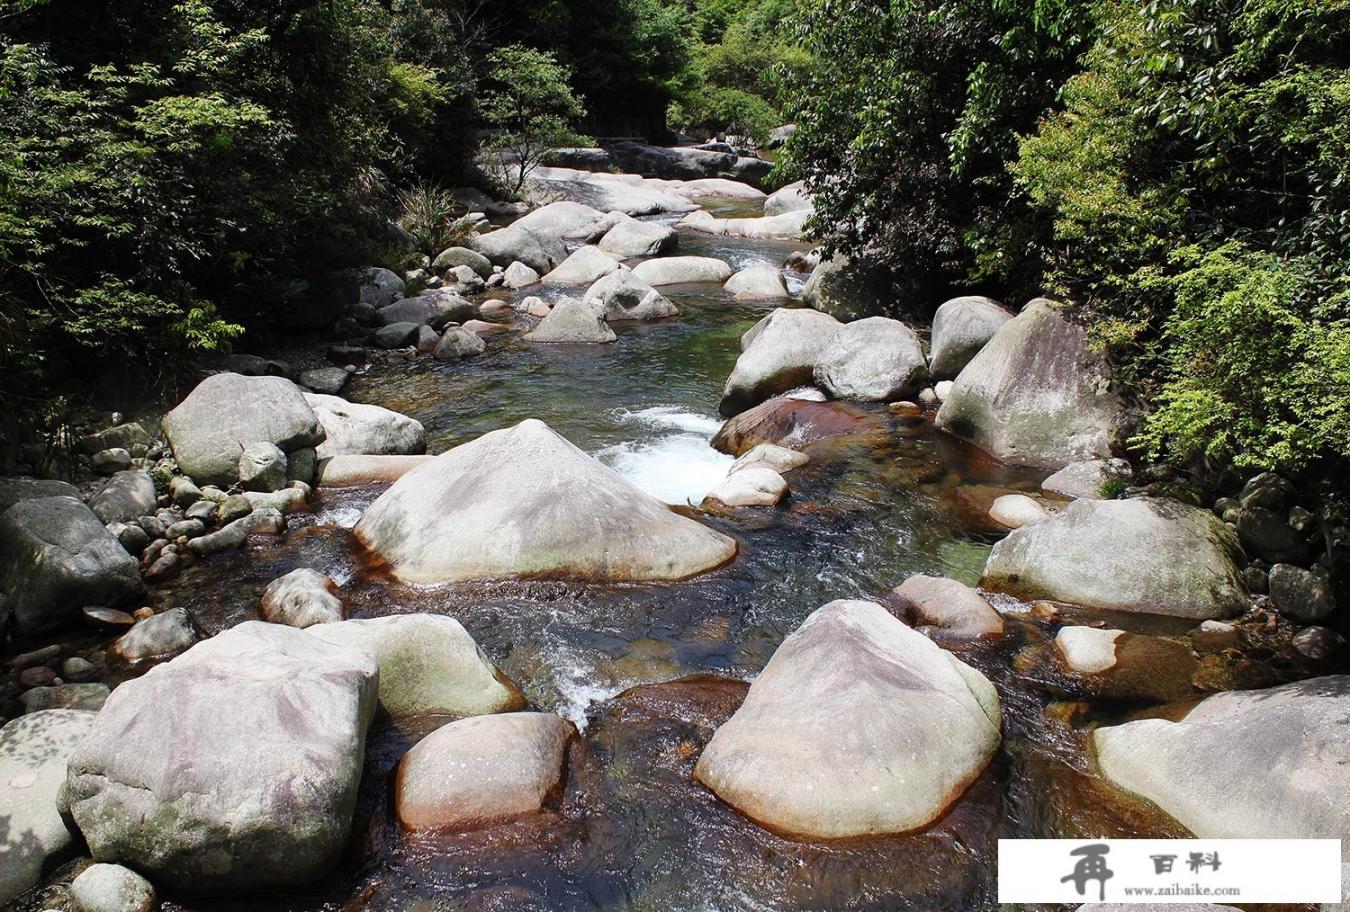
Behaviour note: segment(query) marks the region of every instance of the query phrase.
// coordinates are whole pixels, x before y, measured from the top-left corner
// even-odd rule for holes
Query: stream
[[[196,563],[156,593],[156,606],[184,605],[207,635],[253,618],[266,583],[296,567],[312,567],[339,582],[350,618],[423,611],[454,616],[524,692],[532,708],[560,713],[581,728],[563,793],[548,813],[467,833],[411,836],[400,831],[390,803],[391,771],[404,750],[446,719],[378,720],[372,729],[353,837],[338,872],[307,890],[219,900],[166,896],[166,908],[313,910],[709,910],[869,909],[970,910],[993,908],[996,840],[1001,837],[1180,835],[1172,825],[1118,797],[1094,775],[1082,734],[1086,722],[1130,711],[1068,699],[1048,664],[1034,661],[1056,628],[1013,599],[991,596],[1008,621],[1007,635],[989,642],[941,642],[996,683],[1002,703],[1005,742],[995,761],[934,827],[911,835],[816,844],[781,838],[747,820],[694,781],[691,772],[704,743],[738,705],[747,686],[785,637],[819,606],[838,598],[879,598],[914,573],[944,575],[974,585],[998,532],[985,513],[998,493],[1037,490],[1043,474],[1001,465],[924,423],[904,424],[881,406],[864,406],[875,412],[883,433],[816,446],[811,463],[789,475],[791,493],[782,506],[701,518],[741,542],[738,558],[721,569],[678,584],[600,586],[537,581],[414,587],[365,571],[351,546],[349,531],[381,487],[320,489],[315,512],[293,516],[286,536]],[[721,388],[739,353],[738,338],[775,304],[734,302],[715,285],[660,288],[682,311],[677,319],[616,327],[616,344],[529,346],[516,331],[492,334],[485,355],[453,364],[428,359],[371,366],[353,379],[344,396],[404,412],[426,425],[429,452],[439,453],[491,430],[536,417],[655,497],[676,505],[696,504],[724,476],[732,458],[711,449]],[[761,262],[777,265],[801,244],[682,233],[680,254],[716,255],[737,268]],[[1109,618],[1127,630],[1180,635],[1189,624],[1137,616]],[[722,215],[754,215],[758,205],[707,206]],[[787,277],[795,294],[802,277]]]

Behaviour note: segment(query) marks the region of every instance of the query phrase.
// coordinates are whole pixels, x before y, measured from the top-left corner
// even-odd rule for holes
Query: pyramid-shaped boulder
[[[679,580],[715,568],[735,556],[736,541],[674,512],[537,420],[530,419],[510,428],[495,431],[453,449],[404,475],[368,508],[353,531],[359,542],[402,581],[421,583],[516,577],[544,577],[604,582]]]

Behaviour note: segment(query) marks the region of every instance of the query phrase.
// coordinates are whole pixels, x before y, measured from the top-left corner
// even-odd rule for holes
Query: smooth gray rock
[[[730,472],[705,498],[705,507],[709,501],[731,507],[774,506],[787,494],[788,486],[780,473],[766,465],[745,466],[739,471]]]
[[[477,310],[476,306],[455,292],[443,289],[429,291],[415,297],[405,299],[380,309],[379,315],[384,326],[402,322],[430,326],[437,330],[452,322],[462,322],[473,317]]]
[[[674,304],[649,285],[634,276],[631,270],[624,268],[610,273],[593,283],[581,297],[588,305],[596,302],[605,320],[613,322],[623,321],[660,319],[678,315],[679,311]]]
[[[620,268],[619,260],[595,246],[587,244],[577,249],[557,267],[542,277],[541,281],[547,284],[588,285]]]
[[[323,429],[298,386],[281,377],[246,377],[238,374],[224,373],[206,378],[176,407],[164,417],[163,426],[182,472],[199,484],[233,485],[238,479],[238,463],[243,447],[256,442],[271,442],[284,452],[318,444],[324,439]]]
[[[22,476],[0,477],[0,514],[19,501],[43,497],[66,496],[80,499],[80,492],[74,485],[63,481]]]
[[[695,767],[695,777],[733,807],[776,831],[806,838],[843,838],[907,832],[925,827],[942,815],[985,768],[1002,740],[998,694],[986,678],[872,602],[840,600],[820,608],[783,641],[752,686],[740,708],[712,737]]]
[[[486,344],[476,333],[470,332],[460,327],[449,327],[431,352],[434,358],[445,361],[455,361],[473,357],[486,351]]]
[[[732,559],[736,542],[676,513],[561,437],[544,423],[532,419],[466,443],[405,474],[368,508],[352,532],[356,539],[385,563],[395,576],[407,582],[432,583],[460,580],[541,576],[600,581],[678,580],[709,570]]]
[[[306,629],[315,624],[338,622],[343,619],[343,607],[337,584],[330,578],[312,569],[298,568],[272,581],[263,592],[259,606],[259,612],[265,621]]]
[[[414,746],[400,761],[396,777],[394,805],[401,825],[408,830],[467,828],[538,812],[562,784],[568,742],[577,735],[575,726],[553,713],[514,712],[461,719],[439,728]]]
[[[559,237],[536,231],[518,224],[474,236],[469,245],[497,266],[508,267],[514,262],[520,262],[542,275],[547,273],[566,259],[566,250]]]
[[[841,326],[818,354],[813,373],[815,384],[835,398],[886,402],[904,399],[918,392],[928,377],[921,342],[913,331],[899,321],[883,317],[869,317]]]
[[[832,317],[810,309],[777,308],[742,336],[742,351],[725,385],[719,409],[723,417],[731,417],[775,395],[812,382],[817,361],[843,325]]]
[[[112,644],[111,649],[122,661],[133,662],[175,655],[191,647],[197,640],[197,634],[184,608],[173,608],[140,621]]]
[[[419,454],[425,452],[425,430],[421,423],[403,414],[375,405],[353,403],[339,397],[305,393],[305,398],[319,420],[326,436],[324,441],[316,449],[317,458],[324,459],[339,455],[366,455]]]
[[[150,435],[139,422],[129,422],[95,432],[78,439],[77,449],[81,454],[92,455],[100,451],[112,448],[131,450],[137,447],[148,447],[151,442]]]
[[[892,591],[891,598],[908,623],[938,627],[960,637],[976,637],[1002,634],[1005,623],[996,610],[975,590],[953,579],[923,575],[912,575]]]
[[[558,302],[533,331],[522,336],[525,341],[533,343],[612,343],[618,338],[596,306],[584,301],[568,297]]]
[[[764,203],[764,216],[775,216],[794,211],[813,209],[812,201],[806,192],[803,181],[797,181],[781,188],[768,196]]]
[[[730,277],[724,285],[724,290],[739,301],[769,300],[788,297],[788,292],[778,268],[770,265],[760,264],[743,268]]]
[[[633,277],[651,286],[712,282],[722,284],[732,277],[733,269],[723,260],[706,256],[675,256],[646,260],[632,268]]]
[[[1108,481],[1128,479],[1131,468],[1126,461],[1119,459],[1094,459],[1069,463],[1045,479],[1040,487],[1045,491],[1073,498],[1090,499],[1103,499],[1101,489]]]
[[[339,394],[350,378],[351,374],[342,367],[323,367],[300,372],[298,379],[300,384],[313,392],[331,395]]]
[[[449,270],[459,266],[468,266],[473,269],[476,274],[485,280],[492,275],[492,263],[481,254],[466,247],[450,247],[438,254],[432,263],[431,269],[434,273],[443,275]]]
[[[261,441],[245,445],[239,457],[238,475],[240,484],[247,490],[270,492],[284,488],[287,482],[287,456],[280,448],[269,442]]]
[[[1324,620],[1332,614],[1336,607],[1336,600],[1329,580],[1325,575],[1288,564],[1275,564],[1269,571],[1269,593],[1279,611],[1284,614],[1303,622],[1312,622]]]
[[[935,312],[931,330],[930,370],[934,380],[952,380],[993,337],[1002,325],[1013,318],[1013,314],[992,298],[980,296],[964,296],[945,301]]]
[[[359,650],[333,645],[291,627],[248,621],[194,646],[188,652],[117,688],[70,760],[65,801],[97,861],[133,864],[157,881],[185,891],[257,890],[306,883],[326,873],[336,863],[347,838],[362,770],[366,732],[376,706],[378,672],[374,659]]]
[[[96,711],[102,707],[111,691],[107,685],[93,682],[85,682],[33,687],[21,694],[20,699],[26,713],[57,709],[88,710]]]
[[[841,253],[817,262],[802,292],[802,300],[805,305],[843,320],[852,320],[867,316],[885,315],[902,316],[903,311],[883,270],[852,260]]]
[[[381,327],[375,331],[374,336],[375,343],[385,349],[393,349],[402,348],[411,344],[417,336],[420,329],[424,324],[407,321],[399,321]]]
[[[104,524],[131,522],[140,516],[152,513],[156,507],[157,499],[155,485],[149,474],[142,470],[125,470],[114,474],[104,486],[90,501],[89,507]]]
[[[157,905],[154,889],[148,880],[127,867],[113,864],[96,863],[83,870],[70,884],[70,895],[74,912],[151,912]]]
[[[0,604],[0,631],[10,625],[20,636],[38,633],[76,621],[85,605],[121,606],[144,591],[136,562],[89,508],[75,497],[59,496],[22,500],[0,515],[0,590],[6,597]]]
[[[109,475],[129,469],[133,461],[131,454],[127,450],[120,448],[110,448],[99,452],[90,457],[91,467],[100,474]]]
[[[1201,838],[1336,838],[1344,845],[1350,830],[1350,803],[1344,799],[1350,787],[1350,739],[1344,736],[1350,721],[1350,676],[1328,676],[1261,690],[1227,692],[1208,696],[1178,721],[1147,719],[1096,729],[1092,739],[1101,771],[1114,785],[1148,799]]]
[[[600,239],[598,246],[601,251],[623,258],[663,256],[672,252],[678,247],[678,234],[667,225],[624,218],[616,224]]]
[[[1057,469],[1078,460],[1108,457],[1115,427],[1120,415],[1119,401],[1110,391],[1104,361],[1088,348],[1085,331],[1065,318],[1049,301],[1038,299],[1029,303],[1018,316],[1002,325],[995,335],[961,371],[935,419],[939,428],[971,442],[1003,462]]]
[[[1133,498],[1125,500],[1075,500],[1053,516],[1012,531],[992,549],[980,585],[985,589],[1008,592],[1025,599],[1049,598],[1097,608],[1189,618],[1198,620],[1231,617],[1242,613],[1250,606],[1235,559],[1237,544],[1230,530],[1207,511],[1167,499]]]
[[[7,903],[40,883],[47,864],[71,852],[74,839],[57,810],[57,796],[66,776],[67,758],[88,733],[97,714],[89,710],[51,709],[26,714],[5,724],[0,731],[0,818],[0,903]]]
[[[594,207],[572,201],[559,201],[544,205],[524,215],[513,223],[511,227],[519,227],[538,235],[550,238],[578,238],[592,236],[602,225],[611,224],[615,216]]]
[[[537,284],[540,280],[540,272],[518,261],[510,263],[503,274],[503,282],[506,287],[514,290]]]
[[[422,715],[469,716],[517,710],[525,706],[521,692],[483,652],[459,622],[443,615],[413,614],[354,620],[310,626],[308,632],[328,642],[355,647],[374,657],[380,670],[379,699],[384,710],[393,716]]]
[[[403,279],[391,270],[380,267],[371,267],[366,273],[359,291],[359,302],[379,308],[384,307],[403,297],[406,292],[406,287]]]

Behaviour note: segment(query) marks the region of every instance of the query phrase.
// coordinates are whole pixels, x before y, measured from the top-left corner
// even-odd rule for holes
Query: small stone
[[[303,371],[299,376],[299,383],[317,393],[332,395],[339,394],[350,378],[350,373],[342,367],[332,366]],[[376,315],[371,322],[379,320]]]
[[[181,520],[170,525],[166,530],[166,537],[172,540],[182,538],[191,539],[205,534],[206,530],[205,524],[199,519],[194,518]]]
[[[274,580],[264,590],[259,607],[260,615],[268,622],[304,628],[317,624],[341,621],[343,617],[342,603],[338,595],[338,586],[328,577],[309,568],[300,568]]]
[[[504,273],[504,283],[507,288],[517,289],[538,283],[540,279],[538,272],[523,263],[513,262],[506,269]]]
[[[188,542],[188,548],[194,555],[203,556],[233,550],[243,546],[247,540],[247,531],[240,525],[240,521],[236,521],[212,533],[195,538]]]
[[[1030,613],[1035,619],[1044,623],[1057,623],[1061,617],[1062,613],[1059,607],[1052,602],[1044,601],[1038,601],[1031,604]]]
[[[87,680],[95,675],[97,671],[96,667],[89,661],[81,657],[75,656],[66,659],[62,664],[61,673],[66,680],[78,682]]]
[[[1231,648],[1235,648],[1240,645],[1240,633],[1237,627],[1231,623],[1215,620],[1205,620],[1191,634],[1191,642],[1196,651],[1205,653],[1216,652]]]
[[[500,317],[512,313],[513,309],[509,303],[505,301],[497,299],[493,299],[484,302],[480,307],[479,312],[481,317],[486,318]]]
[[[202,498],[218,504],[223,503],[229,495],[218,487],[214,485],[206,485],[201,488],[201,494]]]
[[[1344,645],[1345,641],[1342,635],[1323,626],[1312,626],[1303,629],[1293,637],[1292,643],[1295,649],[1304,656],[1314,660],[1322,660],[1339,651]]]
[[[214,521],[218,508],[216,504],[206,500],[201,500],[186,509],[185,512],[186,519],[193,519],[202,521],[204,523],[209,524]]]
[[[118,447],[103,450],[91,456],[91,465],[95,472],[106,475],[110,475],[130,468],[132,464],[132,457],[128,450]]]
[[[408,321],[400,321],[382,327],[375,332],[374,336],[376,344],[385,349],[392,349],[401,348],[413,343],[417,336],[419,324]]]
[[[112,650],[118,657],[128,662],[174,655],[187,649],[197,641],[197,635],[184,608],[175,608],[142,621],[113,643]]]
[[[23,669],[19,675],[19,683],[25,687],[36,687],[49,685],[56,679],[56,674],[49,666],[39,665]]]
[[[279,534],[286,529],[286,520],[281,510],[271,506],[261,506],[234,523],[248,534]]]
[[[286,477],[288,483],[297,481],[312,485],[316,473],[318,457],[314,447],[305,447],[290,452],[287,456],[287,468]]]
[[[54,709],[100,710],[111,692],[107,685],[100,683],[65,683],[59,685],[36,687],[24,692],[20,697],[25,713],[31,713]]]
[[[134,620],[138,621],[153,617],[155,613],[153,609],[148,606],[143,606],[132,613]]]
[[[202,492],[190,477],[184,476],[175,476],[169,483],[169,493],[172,501],[176,506],[187,507],[197,502],[202,496]]]
[[[433,356],[439,360],[446,361],[455,361],[481,354],[486,348],[485,344],[479,336],[456,326],[448,327],[433,351]]]
[[[156,895],[150,882],[136,872],[117,864],[95,863],[84,870],[70,883],[70,894],[74,912],[149,912],[156,908]]]
[[[156,582],[172,578],[180,569],[178,555],[172,552],[161,554],[144,573],[144,577],[149,581]]]
[[[118,524],[120,528],[114,533],[122,547],[131,555],[139,555],[150,542],[150,536],[141,526],[134,524]]]
[[[1269,590],[1277,609],[1283,614],[1302,621],[1317,621],[1326,618],[1334,611],[1336,603],[1329,581],[1319,574],[1288,564],[1274,564],[1269,573]]]
[[[274,444],[262,441],[252,443],[244,447],[239,459],[238,470],[240,483],[247,490],[263,492],[272,492],[284,488],[287,482],[287,458],[284,452]]]
[[[134,625],[135,619],[128,613],[120,610],[98,606],[88,606],[82,609],[82,615],[87,623],[99,629],[108,630],[120,630],[129,628]]]
[[[924,388],[918,395],[918,400],[920,404],[928,408],[932,408],[938,404],[939,398],[936,393],[932,388]]]
[[[59,656],[61,650],[60,646],[54,644],[17,655],[7,663],[13,668],[20,669],[44,664]]]
[[[918,417],[922,415],[923,411],[922,407],[916,403],[908,400],[900,400],[902,401],[893,402],[888,405],[888,411],[901,417]]]
[[[1268,594],[1269,578],[1267,571],[1258,566],[1253,565],[1245,568],[1242,573],[1244,582],[1249,592],[1255,594]]]
[[[990,517],[1003,526],[1014,529],[1045,519],[1049,514],[1041,504],[1029,496],[1018,494],[1008,494],[996,498],[988,511]]]
[[[937,382],[933,387],[933,392],[938,402],[944,401],[948,397],[953,386],[954,382],[950,380],[945,380]]]
[[[418,334],[415,341],[415,346],[419,354],[429,354],[434,351],[440,339],[440,335],[433,329],[429,326],[421,325],[418,330]]]
[[[1084,626],[1069,626],[1061,629],[1056,636],[1055,644],[1067,668],[1072,671],[1082,673],[1099,673],[1110,669],[1116,665],[1116,641],[1125,632],[1117,629],[1100,629]]]
[[[249,499],[242,495],[237,494],[228,496],[221,504],[219,510],[219,519],[222,524],[227,524],[250,514],[253,510],[253,506]]]
[[[1312,529],[1315,523],[1315,516],[1309,510],[1297,505],[1290,509],[1288,519],[1289,526],[1299,532],[1306,532]]]
[[[137,517],[136,524],[145,531],[152,541],[164,537],[165,525],[157,516],[151,515]]]

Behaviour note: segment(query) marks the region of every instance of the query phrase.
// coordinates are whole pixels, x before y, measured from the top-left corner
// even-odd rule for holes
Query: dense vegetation
[[[1318,469],[1327,478],[1350,456],[1350,4],[1343,0],[1123,0],[1092,5],[1056,0],[980,3],[957,0],[826,0],[807,12],[802,36],[816,64],[793,83],[790,111],[798,125],[787,168],[815,188],[819,217],[831,246],[895,269],[900,279],[932,289],[983,288],[1018,300],[1041,288],[1063,301],[1114,359],[1119,380],[1147,412],[1137,444],[1146,454],[1205,472],[1228,465]]]
[[[544,148],[589,137],[682,132],[764,139],[777,124],[797,123],[777,176],[808,181],[825,246],[883,266],[932,305],[952,290],[983,290],[1017,303],[1042,290],[1060,299],[1113,357],[1121,383],[1147,413],[1136,442],[1142,452],[1199,470],[1221,465],[1323,468],[1350,455],[1350,0],[684,0],[533,0],[500,5],[466,0],[139,0],[76,5],[71,0],[10,0],[0,11],[0,369],[7,424],[39,421],[72,376],[150,378],[183,363],[182,353],[225,347],[247,327],[301,325],[330,298],[334,272],[390,255],[392,219],[411,230],[424,253],[460,231],[446,187],[470,181],[480,146],[534,160]]]

